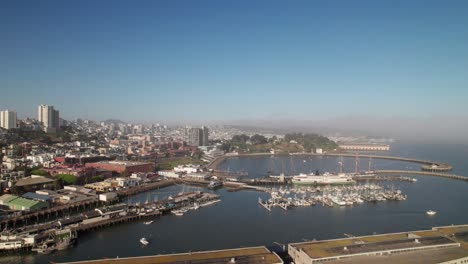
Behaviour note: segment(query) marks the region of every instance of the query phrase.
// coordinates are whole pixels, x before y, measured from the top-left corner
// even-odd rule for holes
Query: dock
[[[263,202],[261,198],[259,198],[258,201],[259,204],[263,206],[266,210],[271,211],[271,205],[267,202]]]
[[[60,205],[45,209],[32,212],[24,213],[20,215],[13,215],[5,218],[0,221],[0,229],[4,229],[6,227],[15,227],[23,225],[27,225],[30,223],[42,222],[73,214],[93,209],[103,204],[97,197],[92,199]],[[161,181],[147,184],[128,189],[124,189],[117,191],[118,196],[120,199],[124,197],[156,189],[167,187],[175,184],[176,180],[163,180]]]
[[[190,263],[194,264],[203,263],[247,263],[270,264],[283,264],[283,261],[276,253],[269,250],[263,246],[255,247],[231,249],[184,253],[165,255],[144,256],[138,257],[118,258],[95,260],[90,260],[74,262],[68,262],[68,264],[135,264],[157,264],[180,263]]]
[[[463,261],[468,261],[468,242],[467,238],[468,230],[468,225],[462,225],[460,226],[436,227],[429,230],[424,230],[364,236],[349,236],[345,238],[289,244],[288,248],[288,252],[296,264],[331,262],[329,263],[386,263],[464,263]]]
[[[25,225],[50,219],[54,219],[63,216],[68,215],[71,213],[76,213],[87,210],[95,208],[99,205],[99,201],[96,199],[92,200],[89,200],[78,202],[66,204],[67,205],[56,206],[46,209],[23,214],[21,215],[11,216],[4,219],[0,221],[0,229],[4,230],[3,229],[7,227],[11,228],[15,228],[16,226]]]
[[[382,159],[391,160],[395,160],[415,163],[422,164],[421,169],[425,171],[436,172],[450,171],[454,168],[452,165],[445,163],[436,161],[426,160],[411,158],[392,156],[376,155],[363,154],[343,153],[325,153],[321,154],[313,153],[291,153],[288,155],[295,156],[305,156],[328,157],[340,157],[363,158]],[[224,156],[218,157],[214,160],[208,165],[210,169],[216,170],[217,166],[223,161],[232,156]],[[270,156],[275,155],[270,153],[254,153],[250,154],[240,154],[232,157],[246,157],[253,156],[251,157],[260,156]]]
[[[376,170],[375,173],[382,175],[409,174],[418,175],[433,176],[446,178],[453,179],[457,180],[468,181],[468,177],[459,175],[436,172],[422,171],[401,170]]]
[[[159,217],[163,214],[160,212],[154,212],[149,214],[141,215],[136,214],[132,215],[128,215],[126,216],[113,218],[106,220],[93,223],[85,224],[78,225],[77,227],[72,227],[71,229],[80,233],[93,230],[115,225],[144,219],[151,218]]]

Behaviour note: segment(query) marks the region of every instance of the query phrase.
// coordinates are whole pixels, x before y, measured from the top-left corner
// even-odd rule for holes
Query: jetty
[[[420,168],[425,171],[437,172],[450,171],[454,168],[452,165],[445,163],[436,161],[426,160],[411,158],[392,156],[378,155],[364,154],[342,153],[325,153],[321,154],[313,153],[304,153],[291,153],[288,155],[295,156],[300,156],[333,157],[369,158],[376,159],[394,160],[422,164],[424,165]],[[253,156],[251,157],[260,156],[271,156],[276,154],[266,153],[251,153],[247,154],[239,154],[235,156],[229,156],[227,155],[218,157],[209,164],[208,163],[208,168],[216,170],[218,165],[227,158],[234,157],[246,157]]]
[[[385,175],[406,174],[420,175],[431,176],[443,177],[446,178],[460,180],[464,181],[468,181],[468,177],[459,175],[442,173],[436,172],[421,171],[401,170],[376,170],[375,173],[378,174]]]

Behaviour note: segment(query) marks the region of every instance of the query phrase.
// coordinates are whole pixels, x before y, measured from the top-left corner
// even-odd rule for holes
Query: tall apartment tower
[[[186,127],[185,130],[185,140],[189,146],[199,146],[200,144],[200,130],[199,128],[191,127]]]
[[[54,133],[58,131],[59,129],[59,111],[55,109],[54,108],[53,106],[45,105],[39,105],[38,110],[38,117],[39,123],[40,121],[43,126],[44,130],[46,133]]]
[[[4,128],[5,129],[10,129],[17,128],[17,115],[15,111],[12,111],[7,110],[3,111],[0,111],[0,127]]]
[[[208,146],[209,144],[208,145],[209,137],[209,129],[207,127],[203,126],[201,128],[202,136],[201,145],[204,146]]]
[[[188,145],[193,146],[207,146],[208,144],[209,131],[207,127],[200,127],[202,128],[194,127],[186,127],[185,134],[185,139]]]

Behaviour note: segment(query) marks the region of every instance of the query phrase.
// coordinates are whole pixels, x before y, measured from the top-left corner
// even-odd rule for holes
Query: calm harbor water
[[[160,218],[150,225],[144,225],[141,221],[114,226],[81,235],[76,246],[70,249],[49,255],[13,255],[0,257],[0,263],[41,263],[73,261],[111,257],[122,257],[159,254],[262,245],[273,246],[280,244],[318,239],[328,239],[342,237],[344,233],[356,235],[416,230],[440,225],[463,224],[468,223],[468,182],[425,176],[413,176],[419,179],[417,183],[399,182],[384,182],[384,186],[393,184],[408,195],[408,200],[399,202],[389,201],[372,204],[367,203],[349,207],[324,207],[320,206],[296,208],[286,211],[275,207],[270,213],[257,203],[258,197],[268,198],[267,194],[253,191],[227,192],[224,188],[216,191],[221,197],[222,201],[218,204],[192,211],[182,216],[169,215]],[[227,160],[220,165],[222,169],[247,171],[250,177],[265,177],[269,172],[290,174],[302,172],[325,171],[337,171],[339,158],[301,157],[265,157],[238,157]],[[428,159],[447,162],[455,166],[453,173],[468,176],[468,165],[465,161],[468,156],[468,146],[461,145],[415,144],[394,143],[389,155]],[[161,199],[180,191],[205,190],[201,188],[183,186],[174,186],[167,188],[153,191],[129,198],[130,203],[148,200]],[[396,161],[373,160],[372,169],[418,169],[420,165],[416,164]],[[344,159],[346,171],[354,171],[354,159]],[[144,236],[148,237],[152,244],[142,247],[138,240]],[[365,170],[368,166],[368,159],[360,159],[360,169]],[[436,216],[428,217],[425,212],[430,209],[438,211]]]

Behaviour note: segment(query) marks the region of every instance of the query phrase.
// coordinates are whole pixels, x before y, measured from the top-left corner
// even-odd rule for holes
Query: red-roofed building
[[[136,172],[152,172],[154,169],[155,164],[151,162],[143,162],[123,161],[100,161],[102,162],[88,163],[87,162],[86,167],[106,169],[106,170],[113,171],[120,173],[122,173],[125,171],[130,174]]]

